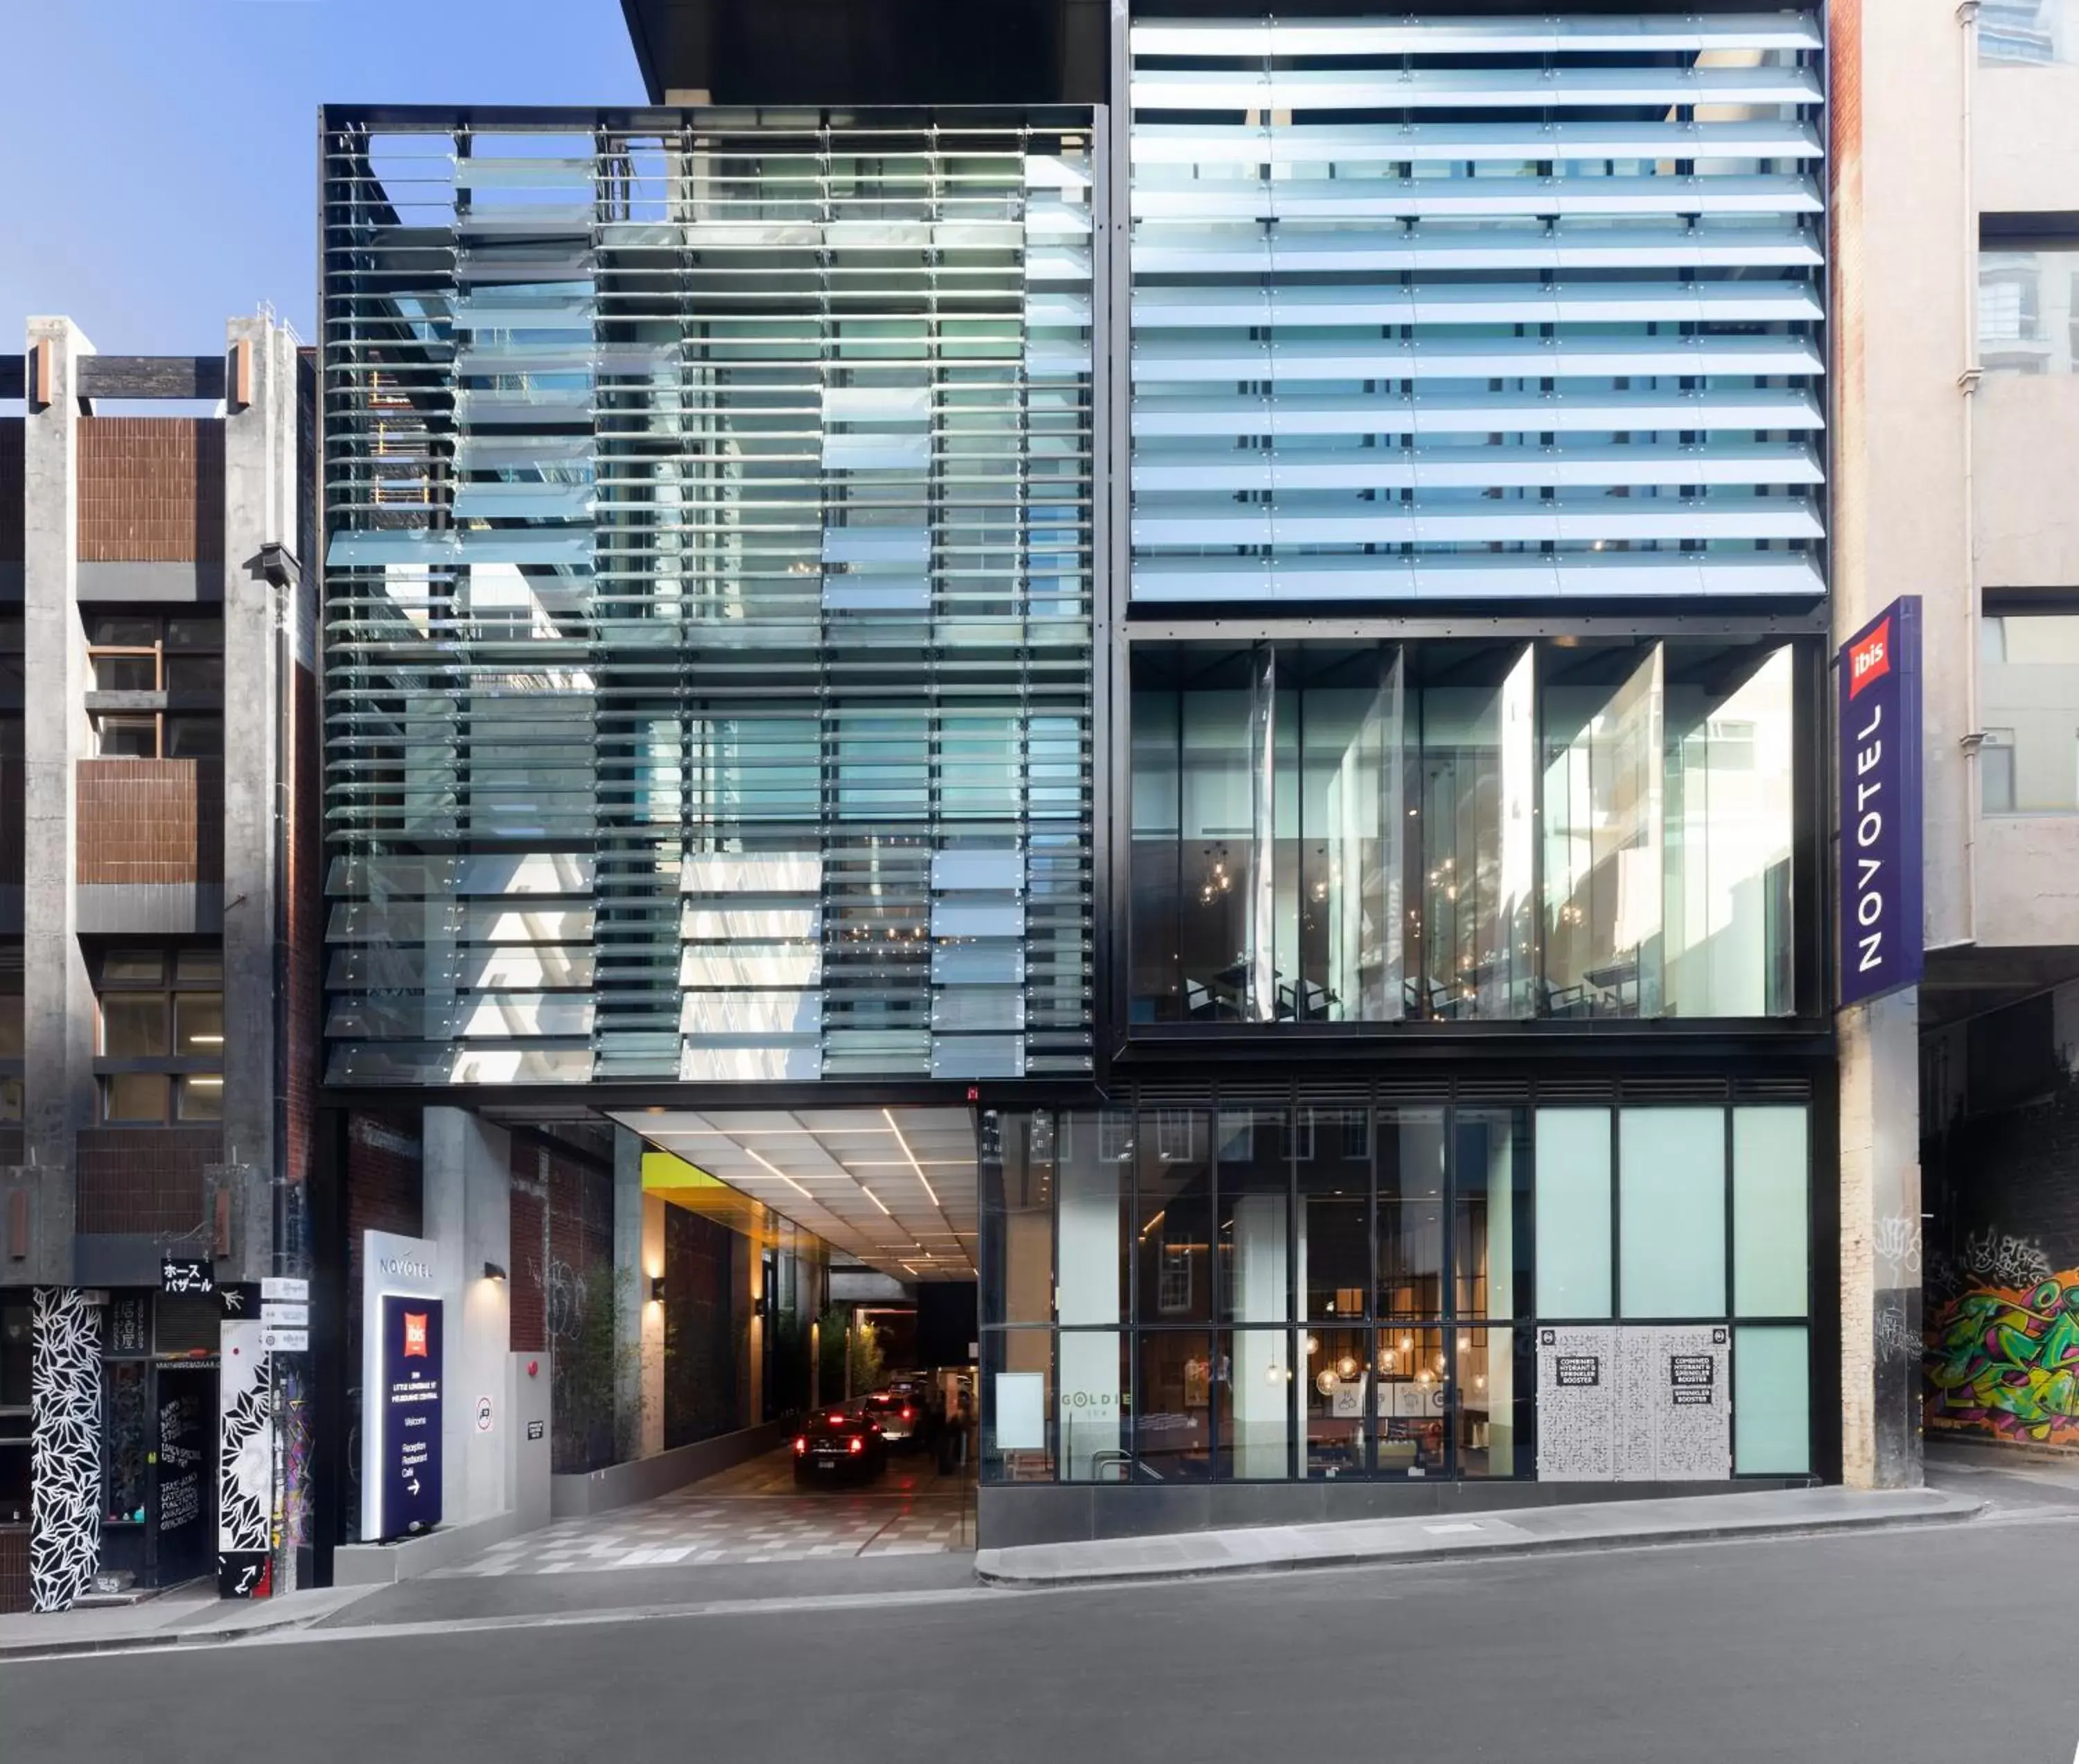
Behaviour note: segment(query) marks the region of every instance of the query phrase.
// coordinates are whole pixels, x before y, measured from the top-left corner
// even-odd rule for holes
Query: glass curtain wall
[[[1132,678],[1130,1016],[1139,1024],[1324,1024],[1421,1020],[1779,1016],[1792,1012],[1793,650],[1788,646],[1560,639],[1511,642],[1429,642],[1372,646],[1150,645],[1136,648]]]
[[[985,1470],[993,1480],[1156,1483],[1424,1477],[1574,1479],[1571,1436],[1540,1453],[1540,1390],[1555,1350],[1604,1356],[1621,1409],[1608,1413],[1610,1476],[1650,1476],[1624,1453],[1651,1440],[1671,1332],[1715,1334],[1738,1394],[1715,1474],[1801,1473],[1809,1469],[1809,1182],[1807,1112],[1802,1105],[1530,1105],[1437,1097],[1358,1104],[1151,1108],[986,1116],[982,1135]]]

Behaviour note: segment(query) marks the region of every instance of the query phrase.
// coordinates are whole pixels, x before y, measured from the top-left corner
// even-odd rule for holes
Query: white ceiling
[[[974,1127],[964,1109],[899,1107],[701,1113],[663,1110],[620,1112],[615,1120],[867,1264],[901,1278],[973,1278],[977,1208]]]

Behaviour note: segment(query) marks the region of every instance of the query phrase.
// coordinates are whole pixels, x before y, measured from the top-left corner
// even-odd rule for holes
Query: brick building
[[[278,1428],[292,1440],[302,1410],[294,1359],[270,1355],[258,1338],[259,1282],[301,1272],[315,992],[316,880],[294,803],[309,800],[316,728],[312,621],[300,569],[311,379],[292,335],[266,316],[231,320],[224,352],[188,358],[104,356],[67,319],[31,319],[24,355],[0,357],[0,1608],[48,1608],[218,1573],[224,1557],[248,1591],[274,1583],[276,1553],[296,1543],[298,1490],[274,1488]]]

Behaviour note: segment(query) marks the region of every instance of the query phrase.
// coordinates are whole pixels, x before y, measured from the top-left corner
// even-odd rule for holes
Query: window
[[[1981,810],[1988,815],[2079,813],[2079,611],[2014,611],[1988,613],[1981,621],[1981,710],[1985,738],[1978,755]]]
[[[219,756],[223,751],[221,706],[224,690],[223,626],[220,618],[191,615],[165,617],[106,614],[90,617],[87,632],[94,692],[129,695],[134,701],[92,710],[96,753],[104,758],[192,758]]]
[[[1981,365],[1988,374],[2070,374],[2079,363],[2074,335],[2079,332],[2079,241],[2031,240],[2024,236],[2008,240],[1994,236],[1978,254],[1978,340]]]
[[[1979,10],[1977,23],[1978,54],[1981,65],[2004,67],[2031,67],[2079,61],[2079,6],[2072,0],[1987,0]]]
[[[98,964],[99,1055],[106,1068],[102,1078],[102,1119],[115,1125],[214,1121],[221,1118],[224,1028],[220,950],[123,947],[104,950]]]

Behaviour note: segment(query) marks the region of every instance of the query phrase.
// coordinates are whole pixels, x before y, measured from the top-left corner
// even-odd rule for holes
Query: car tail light
[[[842,1424],[845,1419],[844,1415],[840,1411],[832,1411],[828,1417],[830,1422],[833,1424]]]
[[[914,1419],[914,1411],[913,1408],[906,1406],[901,1411],[901,1419],[906,1423]]]
[[[793,1450],[797,1456],[805,1453],[807,1448],[807,1441],[805,1436],[797,1436],[793,1442]]]
[[[864,1453],[864,1439],[858,1436],[852,1436],[849,1440],[847,1448],[849,1453],[855,1455]]]

